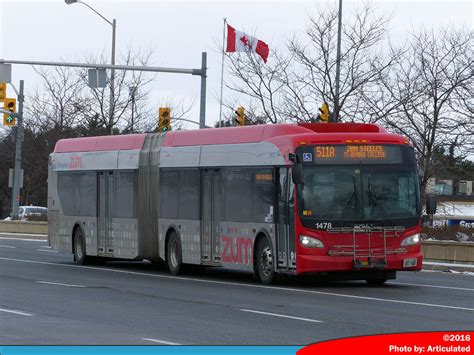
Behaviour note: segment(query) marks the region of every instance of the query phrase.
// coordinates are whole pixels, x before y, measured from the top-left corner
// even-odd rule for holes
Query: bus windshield
[[[394,165],[364,165],[322,165],[304,166],[303,173],[303,181],[299,190],[299,209],[302,217],[325,221],[347,221],[361,223],[414,218],[419,217],[420,209],[418,194],[418,181],[415,166],[398,164]]]

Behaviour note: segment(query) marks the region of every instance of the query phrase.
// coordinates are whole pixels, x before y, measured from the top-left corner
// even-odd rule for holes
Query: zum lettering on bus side
[[[224,246],[222,251],[221,260],[226,263],[232,263],[248,265],[253,265],[253,257],[252,252],[253,242],[251,238],[239,237],[221,236],[221,240]]]

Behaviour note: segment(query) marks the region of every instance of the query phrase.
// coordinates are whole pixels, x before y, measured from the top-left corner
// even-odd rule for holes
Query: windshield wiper
[[[383,218],[387,220],[390,219],[387,213],[380,202],[375,192],[372,188],[371,181],[371,174],[369,174],[368,177],[368,188],[369,202],[369,206],[371,209],[371,218],[372,216],[372,208],[377,207],[378,207],[378,209],[381,213]]]
[[[351,195],[349,199],[346,203],[342,211],[343,214],[345,214],[346,209],[348,209],[350,207],[355,200],[357,202],[358,197],[358,193],[357,191],[355,178],[356,177],[352,176],[353,182],[353,192]]]

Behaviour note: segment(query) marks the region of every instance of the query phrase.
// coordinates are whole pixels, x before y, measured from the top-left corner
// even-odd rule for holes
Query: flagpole
[[[224,26],[223,27],[223,31],[222,58],[221,63],[222,61],[221,72],[221,77],[220,98],[220,103],[219,122],[219,127],[223,126],[222,125],[222,115],[223,95],[223,80],[224,70],[225,50],[225,38],[226,22],[227,18],[224,18],[223,21]]]

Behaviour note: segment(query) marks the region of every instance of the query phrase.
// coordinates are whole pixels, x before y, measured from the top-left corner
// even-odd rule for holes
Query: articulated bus
[[[168,132],[160,134],[143,134],[66,139],[58,141],[49,161],[48,192],[49,243],[55,250],[73,254],[76,262],[81,264],[100,258],[142,260],[165,262],[171,274],[177,274],[189,265],[214,266],[253,272],[265,284],[271,283],[276,274],[328,274],[337,278],[365,280],[371,285],[380,285],[389,279],[395,279],[397,271],[418,271],[423,266],[420,243],[421,213],[419,186],[414,150],[406,137],[389,133],[376,124],[338,123],[284,124]]]

